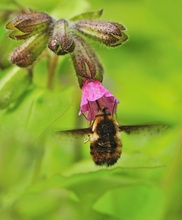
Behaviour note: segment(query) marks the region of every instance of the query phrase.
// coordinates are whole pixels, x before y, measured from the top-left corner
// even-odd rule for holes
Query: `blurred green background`
[[[181,13],[182,3],[178,0],[174,1],[130,0],[77,0],[73,1],[69,0],[19,0],[16,5],[13,0],[1,0],[0,7],[1,11],[0,16],[0,118],[0,219],[16,220],[39,219],[53,220],[62,219],[66,220],[79,219],[98,220],[102,219],[143,220],[175,220],[182,219],[182,178],[181,174],[182,168],[181,158],[182,152],[182,112],[182,77],[181,73],[182,47],[182,18]],[[147,134],[134,136],[128,136],[122,133],[123,152],[117,164],[110,168],[98,167],[94,164],[89,154],[89,143],[83,145],[84,139],[74,139],[70,137],[58,137],[54,135],[54,131],[89,126],[85,119],[77,116],[79,109],[81,94],[69,55],[60,57],[59,58],[54,79],[54,86],[52,90],[47,89],[48,70],[45,56],[36,63],[34,67],[32,84],[25,70],[21,70],[8,62],[9,53],[16,47],[18,43],[8,38],[8,31],[4,28],[7,21],[3,21],[3,12],[7,10],[17,10],[22,6],[32,8],[38,11],[46,12],[56,18],[64,18],[68,19],[83,12],[105,9],[101,19],[108,21],[115,21],[123,23],[126,27],[129,40],[120,47],[109,49],[93,41],[89,41],[97,53],[104,66],[105,72],[103,84],[120,100],[117,115],[120,124],[139,124],[153,122],[163,122],[173,126],[168,131],[152,136]],[[53,56],[51,52],[48,56]]]

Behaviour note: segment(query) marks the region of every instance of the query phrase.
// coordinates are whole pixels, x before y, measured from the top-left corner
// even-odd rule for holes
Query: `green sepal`
[[[83,13],[79,15],[75,16],[69,20],[74,21],[75,21],[87,19],[96,19],[100,18],[103,12],[103,9],[98,10],[100,11],[95,11],[91,12]]]
[[[20,31],[21,30],[16,29],[12,31],[9,35],[9,37],[15,40],[24,40],[29,38],[34,34],[29,33],[25,33]]]

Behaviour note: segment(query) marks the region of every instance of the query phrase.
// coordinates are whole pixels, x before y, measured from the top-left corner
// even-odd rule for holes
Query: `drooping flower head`
[[[119,102],[110,91],[105,88],[100,81],[96,80],[89,80],[85,82],[85,83],[82,87],[82,98],[80,106],[80,110],[79,115],[84,114],[85,112],[86,119],[90,121],[95,119],[95,117],[100,109],[105,108],[109,111],[110,114],[114,114],[116,113],[117,105]]]
[[[56,20],[49,15],[43,12],[35,12],[31,10],[28,10],[23,13],[19,15],[7,24],[6,27],[10,32],[9,37],[15,40],[25,40],[25,42],[17,48],[11,53],[10,60],[13,63],[21,67],[29,67],[35,62],[42,52],[47,47],[56,54],[59,55],[72,54],[76,48],[78,52],[82,46],[82,50],[89,50],[89,44],[83,43],[83,39],[79,38],[80,35],[84,35],[86,38],[90,38],[103,44],[109,47],[115,47],[120,45],[128,39],[127,35],[125,33],[126,28],[121,24],[117,22],[113,22],[105,21],[98,20],[102,14],[103,10],[99,10],[98,12],[92,12],[84,13],[74,17],[70,20],[60,19]],[[87,52],[88,58],[84,63],[88,66],[87,75],[90,70],[90,65],[89,60],[94,62],[95,56],[92,53],[88,54]],[[98,65],[98,70],[92,73],[96,75],[98,71],[102,71]],[[79,58],[77,59],[72,55],[74,62],[80,61]],[[79,79],[79,83],[82,84],[83,79]],[[84,68],[82,64],[79,68]],[[79,47],[75,48],[77,43]],[[84,73],[82,71],[81,75]],[[2,16],[6,16],[6,14]]]

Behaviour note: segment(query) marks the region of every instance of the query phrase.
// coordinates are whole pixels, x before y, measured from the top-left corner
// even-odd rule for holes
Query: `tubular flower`
[[[90,121],[95,119],[95,117],[100,109],[107,108],[108,112],[112,114],[116,113],[117,105],[119,102],[110,91],[105,88],[104,87],[100,81],[96,80],[89,80],[87,81],[86,81],[82,88],[82,99],[81,101],[79,115],[86,113],[86,119]]]

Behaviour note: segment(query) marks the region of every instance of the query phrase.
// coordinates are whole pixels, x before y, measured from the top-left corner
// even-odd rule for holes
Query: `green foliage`
[[[108,168],[95,166],[89,154],[89,143],[83,144],[84,140],[75,140],[70,137],[56,136],[54,132],[60,130],[88,126],[82,118],[77,116],[81,93],[76,78],[69,56],[61,56],[57,59],[49,51],[34,65],[32,84],[30,75],[25,69],[9,66],[8,57],[12,49],[16,47],[8,37],[5,27],[10,18],[6,18],[0,29],[0,59],[0,179],[0,219],[7,220],[43,219],[48,220],[65,219],[63,220],[82,219],[97,220],[104,219],[143,220],[141,219],[162,220],[181,219],[182,186],[182,179],[181,175],[182,167],[181,161],[182,149],[181,124],[182,120],[181,53],[181,24],[180,19],[181,1],[172,2],[163,0],[159,2],[151,1],[104,1],[79,0],[75,1],[66,0],[38,1],[33,0],[19,1],[8,0],[0,2],[0,9],[13,10],[19,10],[20,5],[47,13],[58,18],[69,18],[88,11],[96,11],[104,7],[103,20],[122,22],[128,28],[129,41],[119,48],[108,49],[90,40],[104,66],[105,71],[103,84],[121,101],[118,107],[118,121],[122,124],[138,124],[161,121],[173,125],[168,131],[157,135],[142,134],[131,137],[122,133],[123,152],[119,161],[115,166]],[[55,73],[53,80],[51,73]]]
[[[17,101],[28,88],[31,82],[31,75],[29,71],[25,69],[21,69],[17,67],[13,67],[15,68],[11,68],[1,80],[0,83],[0,109],[6,108],[11,104],[16,101],[17,103]]]

